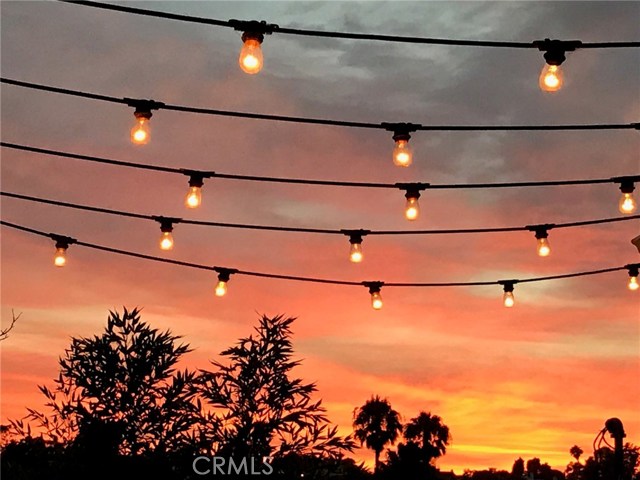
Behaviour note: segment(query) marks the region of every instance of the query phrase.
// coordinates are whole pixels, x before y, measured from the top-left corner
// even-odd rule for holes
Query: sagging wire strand
[[[62,264],[58,264],[55,259],[61,244],[65,251],[72,245],[145,260],[175,265],[195,269],[211,271],[218,273],[218,284],[216,288],[221,287],[220,282],[224,282],[224,293],[226,293],[226,284],[232,275],[240,275],[311,283],[365,287],[371,295],[372,307],[376,310],[382,309],[382,298],[381,291],[382,287],[462,287],[498,285],[505,287],[505,292],[513,292],[513,285],[519,284],[598,275],[640,267],[640,264],[630,264],[622,266],[542,277],[493,281],[408,283],[375,281],[365,281],[361,282],[303,276],[286,275],[199,264],[154,256],[82,241],[75,238],[55,233],[49,233],[29,227],[1,220],[0,225],[13,229],[50,239],[56,242],[56,256],[53,260],[57,267],[65,266],[67,257]],[[505,306],[513,306],[513,300],[510,305]]]

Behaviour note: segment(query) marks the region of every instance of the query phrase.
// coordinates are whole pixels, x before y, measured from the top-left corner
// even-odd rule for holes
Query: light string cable
[[[343,235],[349,236],[355,233],[363,236],[368,235],[374,236],[417,235],[502,233],[508,232],[546,230],[579,227],[620,222],[640,219],[640,215],[625,216],[555,224],[547,223],[536,225],[484,228],[452,229],[398,230],[335,229],[326,229],[233,223],[229,223],[195,220],[159,215],[152,215],[72,203],[3,191],[1,191],[0,196],[31,202],[112,215],[153,221],[161,223],[163,219],[170,223],[224,228],[303,233]]]
[[[306,124],[375,129],[384,130],[399,133],[421,131],[573,131],[596,130],[640,130],[640,123],[574,124],[550,125],[546,124],[542,125],[427,125],[408,123],[395,123],[385,122],[379,123],[346,121],[342,120],[287,116],[204,108],[169,104],[153,100],[122,98],[28,82],[2,77],[0,82],[9,85],[50,92],[125,105],[136,108],[136,112],[148,119],[151,115],[151,110],[167,110],[210,115]]]
[[[274,33],[304,36],[358,40],[378,41],[423,44],[480,47],[512,48],[521,49],[539,49],[538,42],[511,42],[433,38],[406,36],[385,35],[365,33],[356,33],[332,31],[323,31],[307,29],[281,27],[274,24],[265,24],[264,27],[268,29],[268,33]],[[251,21],[231,20],[227,21],[209,18],[164,12],[92,1],[58,0],[64,3],[68,3],[126,13],[207,25],[232,28],[237,30],[248,24],[261,22]],[[579,42],[577,48],[591,49],[614,48],[629,48],[640,47],[640,42],[632,41],[628,42]]]
[[[640,263],[608,268],[541,277],[535,277],[513,280],[483,281],[469,282],[424,282],[420,283],[386,282],[371,282],[365,281],[361,282],[301,276],[281,275],[277,274],[206,265],[158,257],[139,253],[81,241],[74,238],[53,233],[49,233],[2,220],[0,220],[0,225],[50,239],[63,238],[70,240],[72,244],[89,248],[141,259],[198,269],[218,272],[222,270],[227,270],[235,274],[248,276],[304,282],[354,286],[367,286],[378,283],[388,287],[455,287],[501,285],[508,283],[529,283],[597,275],[640,267]]]
[[[175,174],[183,176],[199,175],[205,178],[216,178],[233,180],[246,181],[323,186],[383,189],[400,189],[407,184],[397,183],[367,182],[324,180],[232,174],[186,168],[179,168],[133,162],[48,149],[32,146],[2,141],[0,147],[10,149],[45,155],[57,156],[62,158],[135,169],[155,171]],[[425,190],[517,188],[559,186],[571,186],[619,183],[623,181],[640,182],[640,174],[607,178],[515,182],[489,183],[472,183],[438,184],[422,182],[418,182],[417,185],[422,185]]]

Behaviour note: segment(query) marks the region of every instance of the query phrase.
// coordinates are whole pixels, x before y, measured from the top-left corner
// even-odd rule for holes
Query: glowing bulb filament
[[[62,247],[56,247],[56,252],[54,258],[54,262],[55,266],[60,267],[62,267],[66,265],[66,248]]]
[[[361,243],[351,243],[350,249],[350,253],[349,257],[350,261],[354,263],[358,263],[362,262],[363,258],[363,254],[362,247]]]
[[[227,292],[227,282],[222,280],[219,280],[215,288],[215,295],[219,297],[220,297],[224,296]]]
[[[134,144],[141,145],[147,144],[150,140],[150,136],[149,119],[145,117],[137,115],[135,124],[131,131],[131,140]]]
[[[547,237],[544,238],[538,238],[537,241],[537,252],[539,256],[544,257],[548,256],[551,252],[550,245]]]
[[[544,91],[549,92],[553,92],[558,91],[562,87],[563,83],[563,73],[559,65],[550,65],[546,64],[543,68],[540,76],[539,81],[540,88]]]
[[[174,241],[171,232],[162,232],[160,242],[160,248],[163,250],[168,251],[173,249],[174,245]]]
[[[623,193],[620,200],[619,205],[619,211],[624,214],[631,214],[635,212],[637,208],[637,204],[634,198],[632,193]]]
[[[514,293],[509,291],[504,293],[503,298],[504,306],[510,308],[514,306],[515,302]]]
[[[628,289],[632,291],[636,291],[640,288],[640,284],[638,282],[638,277],[637,275],[635,276],[630,276],[628,284]]]
[[[372,308],[376,310],[380,310],[382,308],[383,304],[381,294],[378,290],[378,292],[373,292],[371,295],[371,300]]]
[[[409,196],[407,199],[405,209],[405,215],[406,219],[411,221],[417,219],[419,215],[419,203],[417,198],[413,196]]]
[[[397,139],[395,147],[393,151],[393,161],[396,166],[408,167],[412,162],[412,149],[409,144],[409,139]]]
[[[242,38],[244,43],[239,56],[239,65],[244,72],[250,74],[255,74],[261,71],[263,64],[263,58],[261,46],[263,36],[249,33],[245,33]]]
[[[196,208],[200,206],[202,202],[201,187],[195,186],[191,186],[185,198],[185,205],[189,208]]]

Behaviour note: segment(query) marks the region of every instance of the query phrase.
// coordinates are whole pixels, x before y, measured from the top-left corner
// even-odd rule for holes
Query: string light
[[[364,257],[362,247],[363,237],[367,235],[371,231],[365,230],[342,230],[341,232],[349,237],[350,246],[349,259],[352,263],[361,263]]]
[[[0,141],[0,147],[30,152],[42,155],[52,155],[65,159],[152,171],[184,175],[198,174],[206,178],[213,178],[248,181],[318,186],[328,186],[352,188],[391,189],[400,188],[398,183],[351,182],[347,181],[307,179],[303,178],[273,177],[222,173],[210,171],[204,172],[190,169],[138,163],[110,158],[99,157],[42,148],[31,146]],[[432,189],[479,189],[512,188],[555,186],[580,186],[615,183],[619,183],[624,179],[640,179],[640,175],[624,177],[560,180],[489,183],[470,183],[436,184],[422,183]]]
[[[619,203],[619,211],[624,214],[633,214],[637,209],[637,204],[635,199],[633,195],[633,191],[635,190],[635,183],[631,180],[624,179],[620,181],[620,189],[622,193]]]
[[[537,254],[542,257],[546,257],[550,255],[551,251],[550,244],[548,240],[548,230],[552,229],[556,225],[552,224],[541,225],[527,226],[526,228],[531,231],[535,231],[535,237],[537,240]]]
[[[174,249],[174,240],[172,234],[173,228],[173,224],[178,222],[179,219],[163,217],[153,217],[156,221],[160,223],[161,236],[159,243],[160,249],[167,251]]]
[[[131,142],[138,145],[144,145],[149,142],[151,132],[149,122],[152,116],[151,110],[157,110],[165,105],[162,103],[149,100],[124,99],[128,105],[135,108],[134,115],[135,119],[135,123],[130,132]]]
[[[542,90],[546,92],[556,92],[562,88],[564,81],[564,75],[560,65],[566,60],[565,52],[572,51],[581,46],[581,41],[565,41],[545,39],[544,41],[538,41],[534,43],[540,51],[544,51],[544,58],[546,62],[541,72],[539,79],[539,85]]]
[[[381,289],[385,282],[376,281],[374,282],[363,282],[363,285],[368,288],[371,296],[371,305],[374,310],[379,310],[383,307],[383,303],[381,293]]]
[[[242,38],[243,45],[238,60],[240,68],[246,73],[251,74],[256,74],[262,70],[264,62],[261,45],[263,43],[265,34],[271,34],[278,25],[268,24],[264,21],[250,21],[230,20],[229,25],[233,26],[235,30],[243,31]]]
[[[215,295],[219,297],[225,296],[227,292],[227,283],[229,282],[231,274],[236,273],[238,270],[218,267],[215,267],[215,269],[218,273],[218,282],[215,288]]]
[[[204,182],[204,176],[201,174],[191,174],[189,181],[189,189],[187,194],[185,198],[185,204],[187,208],[196,208],[200,206],[202,202],[202,195],[201,190],[203,186]]]
[[[412,221],[417,219],[419,215],[419,199],[421,195],[420,192],[426,189],[430,184],[418,183],[398,183],[397,186],[401,189],[406,191],[405,196],[406,200],[405,207],[405,219]]]
[[[52,234],[49,236],[56,242],[55,245],[54,265],[57,267],[61,267],[65,266],[67,261],[66,256],[67,249],[68,249],[70,244],[75,243],[75,239],[69,237]]]
[[[196,106],[166,104],[155,102],[162,109],[189,113],[240,118],[314,125],[327,125],[352,128],[381,129],[389,130],[388,126],[396,124],[348,121],[344,120],[288,116],[205,108]],[[631,123],[568,124],[509,125],[425,125],[415,124],[413,131],[449,131],[453,132],[484,131],[581,131],[606,130],[640,130],[639,122]],[[0,77],[0,83],[38,90],[118,104],[128,103],[137,101],[87,92],[74,90],[27,82]]]
[[[628,289],[632,291],[636,291],[640,288],[640,284],[638,283],[639,269],[638,265],[629,265],[625,267],[628,269],[629,278],[628,285]]]
[[[513,292],[514,283],[525,283],[538,282],[598,275],[625,270],[629,272],[630,277],[636,277],[629,283],[638,284],[637,279],[640,263],[594,270],[561,274],[550,276],[528,278],[516,280],[483,281],[465,282],[430,282],[426,283],[372,282],[359,282],[344,280],[299,276],[253,271],[231,269],[187,262],[149,255],[81,241],[60,235],[49,233],[4,221],[0,219],[0,225],[42,237],[50,238],[62,244],[60,248],[73,244],[91,249],[129,257],[201,270],[214,271],[218,273],[227,272],[235,274],[262,278],[347,286],[364,286],[368,288],[372,297],[372,306],[376,309],[382,308],[382,299],[380,292],[383,285],[397,287],[461,287],[486,286],[499,284],[504,287],[505,294],[504,298],[506,306],[514,306]]]
[[[409,143],[411,137],[410,133],[417,131],[418,125],[407,123],[383,123],[382,126],[386,129],[393,132],[393,139],[395,143],[395,147],[392,154],[393,162],[396,166],[406,167],[410,166],[413,160],[413,151]]]
[[[252,32],[244,32],[242,36],[243,45],[239,57],[239,65],[244,72],[250,74],[255,74],[261,71],[263,64],[263,56],[261,46],[264,39],[264,35]]]
[[[515,305],[515,300],[513,290],[514,292],[514,284],[517,283],[517,280],[510,280],[508,281],[499,281],[498,283],[502,285],[504,290],[503,299],[504,306],[510,308]]]

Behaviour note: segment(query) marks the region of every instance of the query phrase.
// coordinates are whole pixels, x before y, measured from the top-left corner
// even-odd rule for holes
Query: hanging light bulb
[[[227,292],[227,283],[230,279],[230,275],[236,271],[234,270],[220,268],[216,268],[216,271],[218,271],[218,282],[215,288],[215,295],[219,297],[224,296]]]
[[[411,221],[417,219],[419,215],[419,204],[418,200],[421,194],[417,191],[407,191],[406,196],[405,194],[406,199],[405,214],[406,219]]]
[[[394,165],[405,167],[411,165],[413,158],[413,151],[409,143],[411,137],[410,133],[418,130],[421,126],[421,125],[409,123],[382,123],[381,125],[385,130],[393,132],[392,140],[393,138],[395,145],[392,156]]]
[[[421,191],[425,190],[430,185],[427,183],[396,183],[395,186],[402,190],[405,190],[405,196],[406,200],[405,207],[405,219],[412,221],[418,218],[419,214],[419,199],[421,195]]]
[[[58,267],[62,267],[66,265],[66,252],[68,248],[68,244],[62,241],[58,241],[56,244],[56,252],[54,258],[54,264]]]
[[[179,220],[175,219],[169,219],[162,217],[155,217],[154,219],[160,223],[161,235],[159,245],[162,250],[167,251],[172,250],[174,246],[174,242],[172,234],[173,228],[173,223],[175,223]]]
[[[199,175],[191,175],[189,182],[189,190],[185,198],[185,204],[187,208],[196,208],[200,206],[202,202],[202,197],[201,190],[204,183],[203,180],[203,176]]]
[[[549,92],[553,92],[557,91],[562,87],[564,79],[563,76],[563,72],[560,65],[550,65],[548,64],[543,67],[539,78],[539,82],[540,88],[544,91]]]
[[[174,245],[174,241],[171,232],[162,232],[160,240],[160,248],[163,250],[168,251],[173,249]]]
[[[362,262],[363,258],[363,255],[361,243],[357,243],[353,242],[351,244],[349,257],[350,261],[354,263],[358,263]]]
[[[370,231],[362,230],[342,230],[342,233],[349,236],[350,247],[349,256],[349,260],[353,263],[361,263],[364,257],[362,247],[363,237],[367,235]]]
[[[635,185],[633,181],[627,180],[621,181],[620,189],[622,193],[619,203],[619,211],[624,214],[633,214],[637,209],[637,204],[633,195],[633,191],[635,190]]]
[[[135,118],[135,123],[130,132],[131,141],[135,144],[140,145],[144,145],[148,143],[150,139],[150,125],[149,125],[152,114],[151,110],[157,110],[165,105],[161,102],[157,102],[152,100],[143,100],[126,98],[125,100],[129,106],[135,108],[134,114]]]
[[[550,228],[546,226],[544,227],[537,227],[535,231],[535,237],[537,240],[537,254],[542,257],[548,256],[551,252],[550,245],[548,239],[548,228]]]
[[[628,288],[629,290],[634,291],[638,290],[640,288],[640,284],[638,283],[639,269],[639,265],[628,265],[627,267],[629,275]]]
[[[503,296],[503,300],[504,306],[510,308],[514,306],[515,302],[514,293],[513,295],[515,281],[501,281],[500,284],[503,285],[504,292]]]
[[[136,122],[131,130],[131,141],[135,144],[140,145],[144,145],[148,143],[150,139],[150,132],[149,121],[151,116],[151,112],[146,113],[135,111]]]
[[[243,32],[242,38],[243,44],[239,57],[239,65],[244,72],[250,74],[255,74],[261,71],[263,64],[263,56],[261,48],[261,45],[264,39],[264,34],[253,32]]]
[[[50,238],[54,240],[55,244],[54,265],[57,267],[62,267],[66,265],[66,253],[69,246],[77,241],[75,239],[68,237],[51,234]]]
[[[54,262],[55,266],[60,267],[62,267],[66,265],[66,247],[60,247],[56,246],[56,252],[54,258]]]
[[[544,51],[544,58],[546,63],[541,72],[539,79],[539,85],[541,89],[546,92],[556,92],[562,88],[564,81],[564,77],[561,65],[566,59],[565,53],[569,51],[573,51],[581,46],[581,41],[565,41],[545,39],[544,41],[537,41],[533,43],[540,51]]]
[[[383,307],[383,303],[381,293],[381,289],[384,284],[383,282],[363,282],[364,286],[368,288],[371,296],[371,305],[374,310],[379,310]]]
[[[397,166],[407,167],[411,165],[413,156],[413,152],[409,142],[410,137],[409,133],[397,133],[392,137],[395,142],[395,147],[393,151],[393,163]]]

